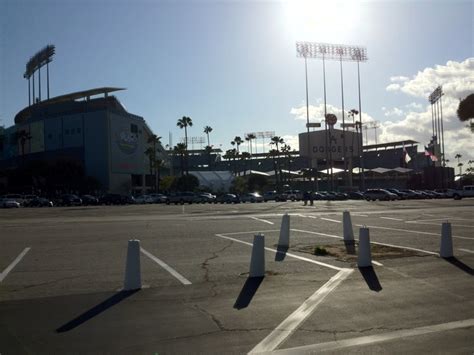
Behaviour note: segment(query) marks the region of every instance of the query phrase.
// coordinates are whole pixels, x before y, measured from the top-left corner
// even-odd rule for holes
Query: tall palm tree
[[[252,142],[255,138],[256,140],[256,135],[253,133],[249,133],[247,136],[248,140],[249,138],[250,146],[250,153],[253,154],[252,149]]]
[[[188,159],[188,144],[187,129],[188,125],[190,127],[193,125],[192,120],[190,117],[184,116],[182,118],[177,120],[177,126],[181,129],[185,128],[185,151],[186,161],[185,159],[186,167],[186,173],[189,174]]]
[[[152,175],[154,175],[154,188],[156,192],[159,188],[159,182],[157,182],[158,177],[156,176],[158,175],[156,161],[157,163],[157,145],[161,144],[161,136],[158,136],[154,134],[153,134],[148,137],[147,142],[149,144],[151,144],[152,153],[151,156],[149,151],[148,154],[147,154],[148,148],[145,152],[148,156],[151,161],[151,165],[154,169],[154,174],[151,170],[150,173]]]
[[[233,164],[233,172],[235,176],[236,174],[236,169],[235,162],[237,155],[238,157],[237,150],[234,148],[232,149],[227,150],[223,157],[225,159],[230,161],[232,158]]]
[[[185,175],[184,174],[184,159],[186,152],[186,147],[184,143],[179,143],[173,148],[173,152],[178,155],[180,156],[180,162],[181,172],[181,176]]]
[[[212,132],[213,128],[209,126],[205,126],[204,128],[204,132],[207,136],[208,146],[212,146],[210,144],[209,133]]]
[[[246,177],[247,165],[246,160],[250,159],[251,155],[249,152],[242,152],[241,154],[241,158],[240,158],[243,162],[244,177],[245,175]]]
[[[239,147],[243,142],[242,138],[240,136],[236,136],[232,142],[231,143],[232,145],[236,145],[237,150],[237,154],[239,154]]]

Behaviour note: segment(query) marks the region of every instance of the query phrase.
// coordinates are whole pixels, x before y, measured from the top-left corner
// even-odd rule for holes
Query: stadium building
[[[154,184],[149,168],[150,164],[145,152],[148,147],[148,138],[154,134],[142,117],[129,113],[116,97],[108,94],[125,89],[106,87],[102,87],[68,94],[37,102],[23,109],[16,115],[13,126],[3,130],[0,148],[0,169],[5,172],[38,160],[51,165],[59,161],[73,162],[82,168],[85,176],[92,178],[99,182],[101,191],[108,192],[130,193],[150,189]],[[157,148],[157,157],[166,153],[159,143]]]

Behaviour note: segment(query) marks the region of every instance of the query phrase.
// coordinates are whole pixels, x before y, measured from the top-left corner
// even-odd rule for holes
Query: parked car
[[[195,202],[196,196],[193,192],[177,192],[169,195],[166,201],[167,204],[172,204],[170,203],[178,204],[178,203],[182,204],[186,203],[191,204]]]
[[[145,195],[140,195],[134,198],[136,204],[152,204],[154,200],[153,199],[151,196],[144,194]]]
[[[253,203],[258,202],[262,202],[264,201],[263,196],[256,192],[252,192],[254,193],[247,193],[241,196],[240,201],[246,203],[244,202],[249,202]]]
[[[402,189],[404,190],[399,190],[406,194],[408,199],[418,199],[423,198],[421,194],[413,190],[407,189]]]
[[[319,191],[319,193],[322,197],[323,200],[326,200],[331,201],[336,199],[334,195],[326,191]]]
[[[299,190],[288,190],[283,193],[285,194],[287,199],[293,201],[298,201],[302,200],[303,196],[303,193]]]
[[[3,196],[4,199],[11,200],[18,202],[21,206],[24,202],[24,196],[20,194],[7,194]]]
[[[356,200],[360,200],[364,199],[364,196],[362,192],[357,191],[353,191],[348,193],[348,198],[351,199]]]
[[[455,190],[451,190],[447,192],[447,196],[450,197],[452,197],[457,200],[467,197],[474,197],[474,185],[466,185],[461,189]]]
[[[28,202],[26,206],[29,207],[52,207],[54,206],[53,202],[49,199],[45,198],[37,197],[33,199],[32,199]]]
[[[59,204],[62,206],[78,206],[82,205],[82,201],[78,196],[71,194],[64,194],[66,195],[62,195],[59,200]]]
[[[90,195],[82,195],[81,197],[83,205],[97,205],[99,204],[99,200],[97,197]]]
[[[216,198],[215,203],[222,203],[220,204],[227,203],[240,203],[240,199],[238,195],[232,194],[223,194],[225,195],[221,195]]]
[[[266,191],[263,195],[264,202],[271,201],[277,201],[275,202],[286,201],[287,199],[287,195],[284,193],[278,193],[278,192],[274,190],[272,191]]]
[[[384,189],[368,189],[364,194],[364,198],[368,201],[375,201],[377,200],[382,201],[390,201],[397,200],[398,196]]]
[[[153,193],[148,195],[153,199],[153,203],[166,203],[167,196],[163,194],[157,193]]]
[[[408,197],[407,193],[406,193],[394,188],[387,188],[386,190],[397,195],[401,201],[407,198]]]
[[[204,192],[205,193],[200,193],[196,195],[196,197],[195,202],[200,203],[212,203],[215,201],[216,197],[216,196],[210,193]]]
[[[5,198],[1,198],[3,199],[0,199],[0,206],[3,208],[18,208],[20,207],[20,203],[12,199]]]
[[[133,204],[135,200],[132,196],[125,196],[123,195],[110,193],[110,194],[103,195],[103,196],[99,198],[99,202],[100,204],[109,205],[116,205]]]
[[[34,199],[38,198],[38,196],[36,195],[25,195],[24,194],[23,199],[22,205],[25,206],[29,206],[30,202]]]

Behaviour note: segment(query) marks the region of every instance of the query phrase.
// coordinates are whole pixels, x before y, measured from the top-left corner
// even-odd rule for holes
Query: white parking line
[[[251,218],[258,221],[273,225],[274,223],[270,221],[263,219],[262,219],[255,217],[249,217]]]
[[[363,217],[370,217],[368,215],[358,214],[354,214],[353,212],[352,216]]]
[[[383,266],[383,264],[374,260],[372,260],[372,263],[378,266]]]
[[[474,251],[462,248],[458,248],[458,250],[463,251],[465,252],[474,254]]]
[[[290,253],[284,253],[288,256],[297,259],[315,264],[329,268],[339,271],[343,270],[345,269],[341,268],[328,264],[311,259],[303,257]],[[243,244],[247,245],[252,247],[254,245],[252,243],[243,241],[238,239],[226,236],[226,234],[216,234],[215,236],[226,239],[230,240]],[[265,250],[270,251],[276,253],[283,253],[279,251],[278,250],[266,247],[265,246]]]
[[[233,235],[253,234],[260,233],[265,233],[278,232],[281,230],[260,230],[256,231],[252,231],[240,232],[235,232],[225,233],[226,236]]]
[[[249,353],[250,354],[272,351],[278,347],[282,343],[297,330],[300,325],[312,314],[313,314],[317,307],[329,294],[333,290],[354,271],[351,269],[343,269],[334,276],[311,296],[307,300],[281,323],[271,333],[252,349]]]
[[[403,219],[388,217],[382,217],[382,216],[379,218],[384,219],[391,220],[400,221],[404,221]]]
[[[161,260],[144,249],[140,248],[141,252],[152,260],[158,264],[167,271],[173,276],[181,282],[182,284],[187,285],[191,285],[191,282],[171,267]]]
[[[356,224],[356,226],[360,227],[364,227],[377,229],[390,230],[403,232],[410,233],[418,234],[431,235],[439,237],[441,233],[436,233],[420,231],[408,230],[395,228],[376,226],[370,226],[366,225]],[[458,236],[453,236],[451,237],[461,239],[474,240],[474,238]]]
[[[407,221],[404,223],[411,224],[428,225],[442,226],[441,225],[441,223],[433,223],[417,221]],[[450,223],[455,227],[461,227],[470,228],[474,228],[474,225],[465,225]],[[444,222],[444,219],[443,220]]]
[[[21,260],[28,252],[28,251],[32,248],[28,247],[24,249],[10,265],[1,273],[0,274],[0,281],[1,283],[12,270]]]
[[[319,353],[324,351],[328,351],[346,348],[356,346],[366,345],[393,340],[401,338],[416,336],[433,333],[447,331],[456,329],[474,327],[474,319],[466,319],[468,320],[457,321],[410,329],[399,330],[387,333],[341,340],[322,343],[274,351],[273,354],[294,354]],[[371,351],[365,351],[366,354]],[[359,352],[364,353],[364,351]]]
[[[341,221],[332,219],[326,218],[321,217],[322,220],[333,222],[338,223],[342,223]]]

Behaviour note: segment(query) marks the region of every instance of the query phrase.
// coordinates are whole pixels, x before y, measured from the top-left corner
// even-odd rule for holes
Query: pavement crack
[[[233,241],[229,241],[224,247],[216,251],[212,251],[212,256],[211,256],[207,258],[201,263],[201,267],[205,272],[204,277],[204,281],[206,282],[210,282],[212,283],[211,292],[212,290],[212,297],[218,296],[217,295],[217,293],[215,289],[218,285],[214,282],[211,282],[209,277],[209,262],[219,257],[219,253],[221,253],[231,246],[233,243]]]

